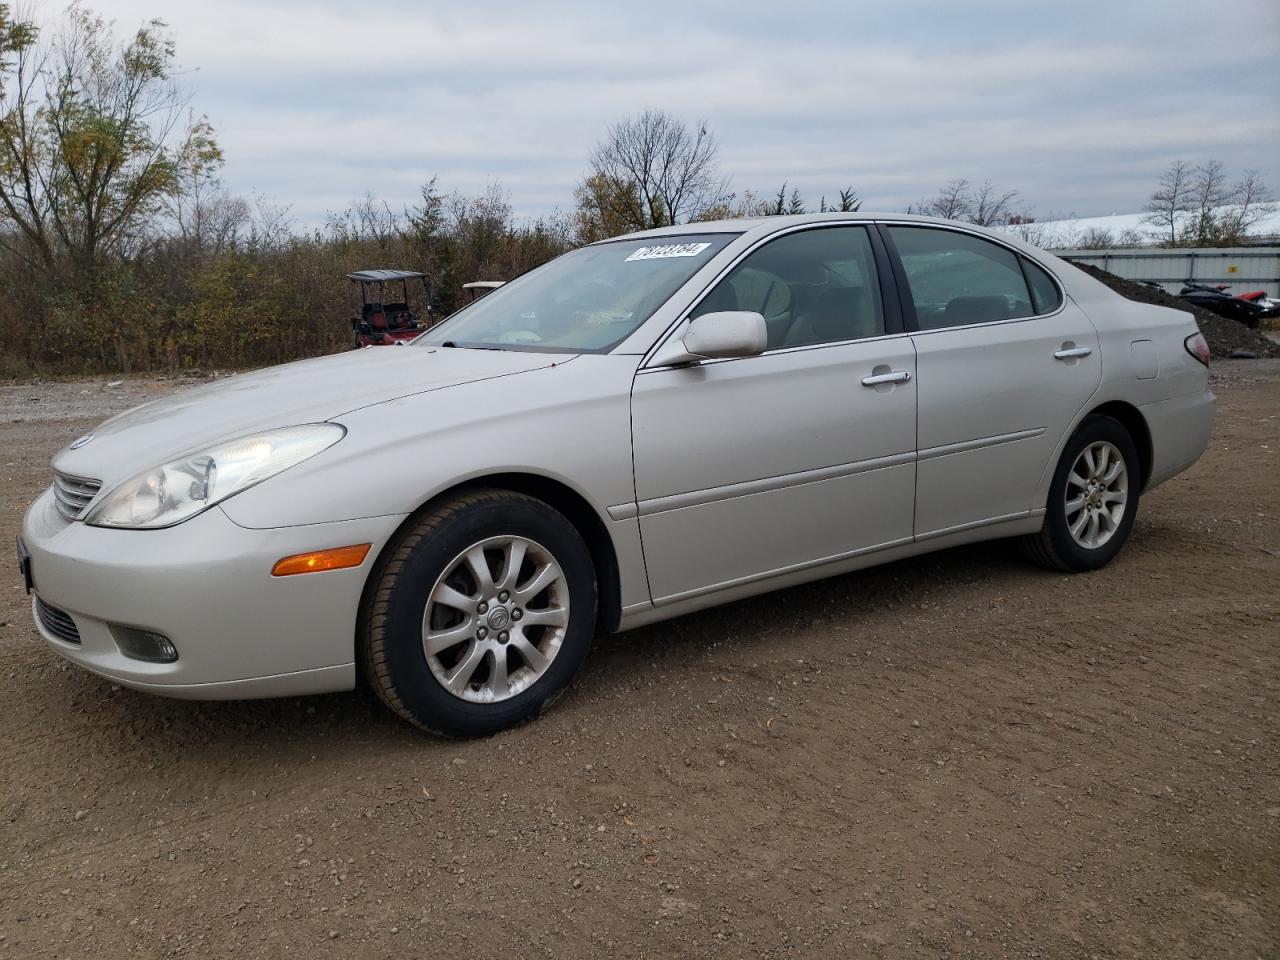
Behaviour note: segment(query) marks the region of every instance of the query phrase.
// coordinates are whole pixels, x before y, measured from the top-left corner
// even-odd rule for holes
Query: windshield
[[[553,352],[607,352],[632,333],[701,267],[737,235],[720,233],[620,241],[585,247],[566,254],[527,273],[469,305],[417,340],[416,344]]]

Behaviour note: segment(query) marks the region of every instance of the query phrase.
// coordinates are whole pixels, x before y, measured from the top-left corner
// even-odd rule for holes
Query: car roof
[[[729,233],[746,236],[748,243],[796,226],[829,223],[862,223],[879,222],[933,225],[984,235],[1004,245],[1018,250],[1043,263],[1047,259],[1057,265],[1065,265],[1064,261],[1006,231],[938,217],[895,212],[828,212],[741,218],[689,223],[645,230],[597,241],[601,244],[623,240],[668,238],[694,234]]]
[[[363,282],[383,282],[423,277],[423,273],[419,272],[389,269],[373,269],[353,272],[347,275],[352,281]]]
[[[795,226],[833,222],[869,222],[880,221],[913,222],[959,227],[969,231],[984,233],[1002,239],[1008,239],[1004,234],[971,224],[922,215],[890,212],[827,212],[736,218],[702,222],[693,222],[639,231],[599,241],[605,243],[621,240],[653,238],[685,234],[730,233],[740,234],[755,231],[769,233]]]
[[[831,221],[871,221],[900,215],[846,212],[842,213],[800,214],[736,218],[690,223],[648,229],[610,238],[612,240],[637,239],[684,234],[715,233],[744,233],[761,226],[769,226],[780,229],[788,226]]]

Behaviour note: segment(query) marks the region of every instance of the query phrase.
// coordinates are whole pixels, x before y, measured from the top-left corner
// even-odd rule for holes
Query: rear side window
[[[1030,291],[1017,255],[1004,247],[973,235],[930,227],[895,226],[888,228],[902,262],[920,330],[930,330],[1033,316],[1035,312]]]
[[[1046,271],[1033,262],[1024,257],[1023,262],[1024,268],[1031,292],[1033,304],[1036,314],[1041,315],[1051,313],[1058,309],[1062,302],[1062,296],[1056,284]]]

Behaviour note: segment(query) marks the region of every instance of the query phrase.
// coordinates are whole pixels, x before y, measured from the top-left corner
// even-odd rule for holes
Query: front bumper
[[[46,491],[27,511],[22,532],[36,597],[70,615],[82,642],[73,645],[52,632],[34,615],[37,630],[50,646],[69,661],[120,684],[153,693],[195,699],[232,699],[292,695],[351,689],[355,683],[354,650],[357,611],[368,572],[384,544],[404,518],[391,516],[273,529],[249,529],[238,526],[217,506],[174,528],[140,531],[100,528],[66,520],[56,511],[51,491]],[[357,543],[374,544],[361,567],[286,577],[271,577],[272,564],[288,555]],[[151,663],[124,656],[111,631],[112,624],[162,633],[176,645],[179,659],[171,663]]]

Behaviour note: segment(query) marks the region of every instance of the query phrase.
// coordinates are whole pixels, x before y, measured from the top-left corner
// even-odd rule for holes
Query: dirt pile
[[[1241,323],[1225,318],[1166,293],[1136,282],[1124,279],[1084,263],[1070,261],[1077,267],[1123,296],[1134,301],[1170,307],[1192,313],[1208,343],[1215,359],[1227,359],[1234,350],[1246,350],[1254,353],[1259,357],[1280,357],[1280,346],[1258,331],[1252,330]]]

